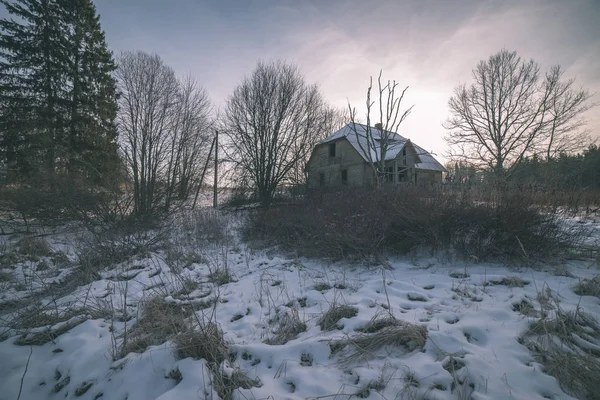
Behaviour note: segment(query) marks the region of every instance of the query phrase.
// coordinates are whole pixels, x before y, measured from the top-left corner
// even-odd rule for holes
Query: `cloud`
[[[456,85],[471,81],[471,71],[477,63],[503,48],[517,51],[524,59],[536,59],[544,70],[555,64],[562,64],[568,77],[576,77],[579,84],[600,93],[600,5],[597,0],[468,0],[457,2],[438,0],[405,1],[395,0],[227,0],[96,0],[109,45],[115,50],[138,49],[157,53],[181,75],[191,73],[203,83],[219,107],[233,89],[254,67],[259,59],[282,59],[296,63],[305,74],[308,81],[319,84],[326,98],[335,105],[345,107],[348,101],[363,113],[368,79],[383,70],[385,79],[395,79],[402,85],[410,85],[405,104],[417,106],[400,132],[439,154],[445,151],[441,123],[447,118],[447,101]],[[590,112],[590,128],[600,134],[600,119],[597,112]]]

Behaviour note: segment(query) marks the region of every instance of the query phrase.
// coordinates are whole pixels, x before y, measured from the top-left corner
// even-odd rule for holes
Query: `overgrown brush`
[[[406,187],[313,192],[293,203],[256,211],[252,216],[245,233],[248,240],[258,239],[309,256],[341,258],[351,256],[367,259],[385,252],[405,254],[418,249],[427,249],[433,252],[443,252],[461,257],[531,264],[564,255],[566,249],[577,247],[582,239],[582,228],[572,227],[568,229],[563,226],[559,216],[542,210],[524,193],[503,193],[484,201],[476,201],[466,192]]]
[[[180,220],[179,223],[182,228],[182,232],[185,236],[181,238],[185,241],[187,245],[195,249],[199,249],[209,243],[220,245],[228,244],[231,240],[230,220],[218,210],[210,209],[201,209],[183,213],[179,215]]]
[[[98,272],[104,269],[128,260],[134,257],[147,257],[151,251],[156,249],[164,242],[166,233],[154,225],[154,229],[150,229],[145,221],[140,221],[133,218],[113,224],[109,224],[100,228],[95,228],[81,238],[77,251],[80,266],[75,271],[74,280],[78,281],[81,286],[99,278]]]

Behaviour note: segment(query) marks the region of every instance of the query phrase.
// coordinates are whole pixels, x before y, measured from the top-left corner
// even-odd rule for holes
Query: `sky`
[[[576,78],[578,84],[597,94],[595,100],[600,100],[600,0],[464,0],[458,1],[428,0],[117,0],[95,0],[109,46],[115,53],[125,50],[141,50],[159,55],[181,76],[190,74],[197,78],[208,91],[217,109],[223,108],[227,98],[244,77],[252,71],[258,61],[279,59],[298,64],[308,83],[318,83],[324,96],[333,105],[346,108],[349,103],[356,108],[360,116],[364,116],[366,91],[370,76],[376,77],[381,69],[384,79],[396,80],[401,86],[409,86],[405,102],[406,107],[415,104],[413,111],[397,132],[443,158],[446,148],[442,124],[449,116],[447,103],[456,85],[471,82],[471,72],[480,61],[504,48],[518,53],[522,58],[537,60],[543,71],[558,63],[566,69],[566,77]],[[590,131],[600,136],[600,106],[588,113]]]

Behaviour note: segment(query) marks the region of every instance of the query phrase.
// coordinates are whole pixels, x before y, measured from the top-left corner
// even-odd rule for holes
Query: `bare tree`
[[[207,151],[212,139],[209,130],[211,123],[210,115],[211,109],[210,99],[207,93],[192,76],[188,76],[180,84],[175,113],[175,118],[170,138],[170,151],[166,174],[165,209],[168,211],[172,204],[173,199],[184,201],[188,199],[194,187],[202,184],[200,179],[202,169],[208,156]]]
[[[174,71],[163,62],[159,56],[140,52],[123,52],[118,60],[118,69],[116,73],[120,94],[118,119],[118,125],[120,144],[133,182],[134,212],[142,215],[151,214],[160,210],[168,211],[174,199],[185,200],[191,192],[197,172],[206,156],[204,149],[209,141],[206,130],[209,124],[210,103],[206,92],[189,77],[181,83],[177,80]]]
[[[562,82],[563,71],[560,66],[554,66],[546,76],[546,84],[551,90],[548,105],[547,129],[544,130],[539,151],[543,151],[547,161],[563,153],[571,153],[586,148],[590,143],[590,138],[587,131],[579,129],[585,125],[586,121],[582,115],[594,105],[590,100],[591,95],[588,91],[581,88],[576,88],[574,78]]]
[[[378,78],[378,93],[379,119],[377,123],[377,133],[374,132],[371,126],[372,120],[372,108],[377,102],[371,99],[371,93],[373,85],[371,76],[366,96],[366,122],[365,129],[357,129],[356,109],[348,104],[351,127],[355,135],[361,151],[365,156],[375,175],[377,185],[381,184],[385,176],[385,167],[386,155],[394,137],[403,121],[410,115],[414,105],[401,112],[402,101],[409,86],[406,86],[399,94],[397,91],[399,84],[395,81],[389,81],[384,85],[382,81],[382,71],[380,71]],[[358,136],[364,136],[366,140],[361,140]]]
[[[451,116],[444,125],[448,132],[446,140],[452,148],[451,156],[462,159],[481,167],[489,168],[499,176],[504,176],[525,157],[538,154],[550,157],[561,151],[571,151],[576,149],[573,133],[583,124],[582,114],[592,106],[590,93],[585,90],[575,88],[573,80],[561,82],[562,70],[557,66],[544,76],[540,74],[540,67],[534,60],[524,61],[514,52],[502,50],[485,61],[481,61],[473,72],[474,83],[469,86],[463,84],[456,88],[454,94],[449,101]]]
[[[234,91],[228,100],[223,121],[223,129],[228,141],[226,149],[229,160],[235,164],[238,179],[246,179],[252,186],[261,203],[266,207],[270,204],[277,190],[282,184],[289,183],[291,171],[301,163],[314,143],[314,132],[318,131],[322,118],[323,99],[316,85],[307,85],[303,77],[295,66],[278,61],[269,63],[259,62],[255,69]]]

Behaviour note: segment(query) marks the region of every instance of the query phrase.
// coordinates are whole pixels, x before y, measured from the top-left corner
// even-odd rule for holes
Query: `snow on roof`
[[[367,131],[368,127],[366,125],[349,123],[338,131],[334,133],[319,143],[322,144],[334,141],[345,137],[355,149],[363,158],[367,163],[371,160],[378,161],[381,155],[381,139],[384,132],[378,128],[372,127],[370,129],[376,146],[373,146],[371,141],[367,139]],[[386,161],[395,159],[405,146],[410,140],[394,132],[385,132],[387,135],[388,145],[385,157]],[[415,164],[415,168],[420,169],[438,171],[446,171],[444,167],[427,151],[411,142],[417,153],[420,162]],[[371,157],[368,157],[366,151],[370,151]]]

